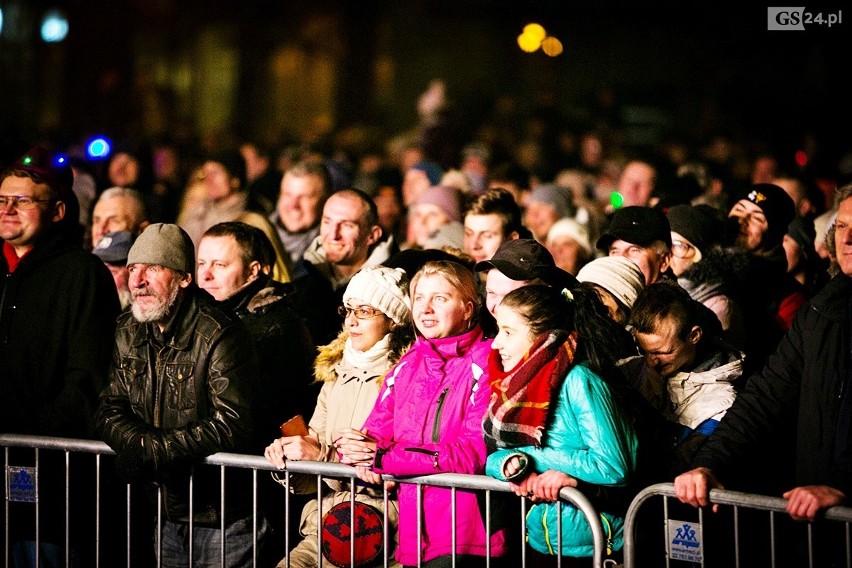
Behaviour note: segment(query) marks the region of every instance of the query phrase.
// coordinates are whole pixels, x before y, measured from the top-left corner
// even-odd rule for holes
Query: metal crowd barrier
[[[665,547],[662,553],[664,563],[667,568],[674,560],[676,566],[683,566],[680,561],[687,562],[694,566],[706,566],[705,551],[712,546],[721,547],[727,544],[705,542],[705,523],[713,513],[705,514],[703,509],[693,509],[677,501],[672,483],[663,483],[646,487],[632,501],[625,518],[624,535],[624,568],[635,568],[639,566],[637,541],[638,515],[641,507],[656,497],[662,497],[662,518]],[[817,566],[814,541],[818,528],[816,523],[798,523],[791,520],[786,512],[787,501],[782,498],[726,490],[712,489],[709,496],[711,503],[732,507],[732,523],[728,537],[734,560],[724,560],[724,564],[717,562],[712,566],[752,566],[742,559],[743,524],[740,512],[757,515],[757,511],[768,512],[768,565],[774,567],[780,564],[802,566],[797,559],[781,558],[779,552],[779,526],[781,522],[788,523],[795,531],[802,530],[807,546],[807,565],[811,568]],[[842,523],[845,546],[845,566],[852,568],[852,540],[849,535],[852,522],[852,507],[831,507],[821,516],[819,528],[826,529],[824,521]],[[697,513],[698,522],[670,519],[670,498],[681,507]],[[650,540],[660,542],[652,534]],[[790,538],[789,530],[784,536]],[[643,546],[650,546],[646,541]],[[647,561],[640,568],[645,568]]]
[[[14,501],[31,501],[34,508],[34,565],[40,567],[42,514],[57,515],[57,511],[41,511],[38,470],[42,450],[64,453],[64,513],[63,566],[72,567],[70,528],[78,511],[71,508],[71,454],[94,454],[94,551],[94,566],[102,566],[102,535],[104,526],[117,521],[111,518],[103,519],[101,457],[115,454],[105,443],[99,441],[19,435],[0,434],[0,447],[4,447],[5,495],[4,534],[4,566],[10,567],[10,522],[16,522],[10,515],[10,503]],[[385,480],[417,485],[417,507],[422,508],[422,486],[450,487],[452,494],[451,517],[455,522],[456,490],[482,491],[485,495],[486,511],[486,533],[491,534],[491,492],[509,492],[509,485],[486,476],[455,474],[438,474],[426,476],[398,479],[384,475]],[[254,539],[253,566],[259,566],[257,539],[258,531],[258,472],[279,471],[261,456],[220,453],[205,458],[203,467],[220,467],[221,490],[220,505],[225,507],[225,472],[228,467],[252,470],[252,511]],[[606,543],[604,530],[597,510],[583,494],[574,488],[562,488],[557,507],[562,508],[564,502],[577,507],[590,523],[594,545],[593,567],[602,568]],[[355,469],[347,465],[306,461],[289,461],[282,475],[288,485],[291,474],[305,474],[316,476],[318,501],[323,496],[323,478],[328,477],[355,483]],[[132,534],[131,485],[126,483],[126,514],[125,518],[126,566],[131,567],[135,551],[131,550]],[[300,519],[301,510],[291,511],[291,492],[281,487],[286,524],[284,549],[290,551],[290,519]],[[10,463],[10,448],[32,449],[35,464],[31,467]],[[521,542],[515,543],[519,548],[522,566],[526,566],[526,548],[523,539],[528,501],[519,498],[520,506]],[[162,497],[160,493],[156,510],[156,525],[157,545],[156,564],[159,568],[163,524]],[[387,533],[387,512],[385,512],[384,556],[383,564],[386,568],[390,562],[387,543],[392,536]],[[226,542],[222,538],[220,549],[220,564],[225,565]],[[559,520],[557,550],[562,548],[561,514],[556,514]],[[192,521],[188,529],[190,561],[192,565]],[[324,565],[318,534],[318,567]],[[562,556],[556,556],[557,567],[562,566]],[[190,519],[193,512],[193,500],[189,499]],[[323,511],[318,506],[317,517],[318,525]],[[223,514],[220,528],[224,535],[225,519]],[[486,559],[486,565],[491,566],[490,553]],[[351,553],[355,545],[350,538]],[[384,491],[385,505],[389,494]],[[453,554],[453,567],[457,563]]]

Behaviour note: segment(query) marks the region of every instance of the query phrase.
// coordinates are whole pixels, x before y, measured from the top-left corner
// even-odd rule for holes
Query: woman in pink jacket
[[[473,273],[456,262],[428,262],[413,278],[411,284],[412,316],[418,335],[414,344],[389,373],[377,403],[361,431],[351,431],[351,445],[345,448],[346,456],[356,463],[359,448],[370,458],[358,466],[359,476],[366,482],[380,483],[382,474],[409,476],[448,472],[482,474],[487,456],[481,426],[490,399],[486,372],[491,340],[485,340],[475,318],[480,304]],[[451,489],[424,486],[421,519],[421,534],[418,540],[417,486],[403,483],[399,487],[399,545],[396,558],[407,567],[417,565],[419,557],[427,568],[451,566],[454,536],[458,566],[478,565],[488,553],[484,513],[474,492],[458,490],[455,497],[455,525],[451,515]],[[506,551],[503,530],[496,530],[490,537],[490,556],[501,556]]]

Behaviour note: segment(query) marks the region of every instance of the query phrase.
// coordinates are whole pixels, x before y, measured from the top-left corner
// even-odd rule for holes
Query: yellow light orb
[[[534,38],[540,43],[546,36],[546,32],[544,28],[540,24],[536,23],[531,23],[526,25],[523,29],[523,34],[528,35]]]
[[[539,49],[541,45],[541,40],[532,36],[526,34],[522,34],[517,37],[517,42],[520,48],[524,51],[528,53],[532,53]]]
[[[555,57],[563,53],[563,46],[560,40],[553,36],[549,36],[544,39],[541,43],[541,47],[545,54],[551,57]]]

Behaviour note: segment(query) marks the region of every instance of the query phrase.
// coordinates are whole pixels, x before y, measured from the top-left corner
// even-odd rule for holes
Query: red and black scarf
[[[515,368],[507,372],[503,372],[498,351],[492,350],[489,357],[489,372],[491,379],[492,401],[482,425],[486,441],[490,447],[507,448],[533,445],[537,447],[541,445],[542,434],[549,418],[551,406],[573,362],[574,352],[567,333],[561,329],[542,334],[534,343],[526,356]]]

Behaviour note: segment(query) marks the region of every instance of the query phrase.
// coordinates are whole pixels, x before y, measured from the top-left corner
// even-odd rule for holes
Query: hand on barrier
[[[709,497],[709,493],[711,489],[724,489],[711,470],[707,468],[700,467],[680,475],[674,481],[674,487],[676,496],[681,502],[692,505],[694,507],[703,507],[710,504]],[[712,504],[712,510],[714,513],[718,511],[718,504]]]
[[[137,481],[150,474],[153,463],[153,458],[147,454],[144,444],[144,439],[141,438],[136,441],[132,442],[122,451],[117,454],[115,464],[116,472],[125,482],[130,483]]]
[[[264,451],[264,455],[269,462],[280,469],[284,469],[286,459],[295,460],[307,460],[318,461],[322,458],[320,445],[316,438],[310,436],[289,436],[278,438],[271,443]]]
[[[786,510],[794,520],[813,522],[820,511],[835,506],[845,504],[846,497],[844,493],[832,487],[823,485],[797,487],[785,493],[781,496],[789,501]]]
[[[376,442],[373,438],[368,435],[366,431],[361,431],[351,428],[344,428],[338,431],[334,444],[337,448],[339,457],[341,463],[351,465],[372,466],[374,461]]]
[[[551,469],[535,477],[528,485],[528,487],[536,499],[544,501],[556,501],[559,497],[559,491],[564,487],[577,487],[578,483],[577,479],[563,472]]]
[[[382,483],[382,479],[381,475],[372,471],[369,467],[365,466],[356,466],[356,473],[359,479],[367,483],[374,484],[378,485]]]

